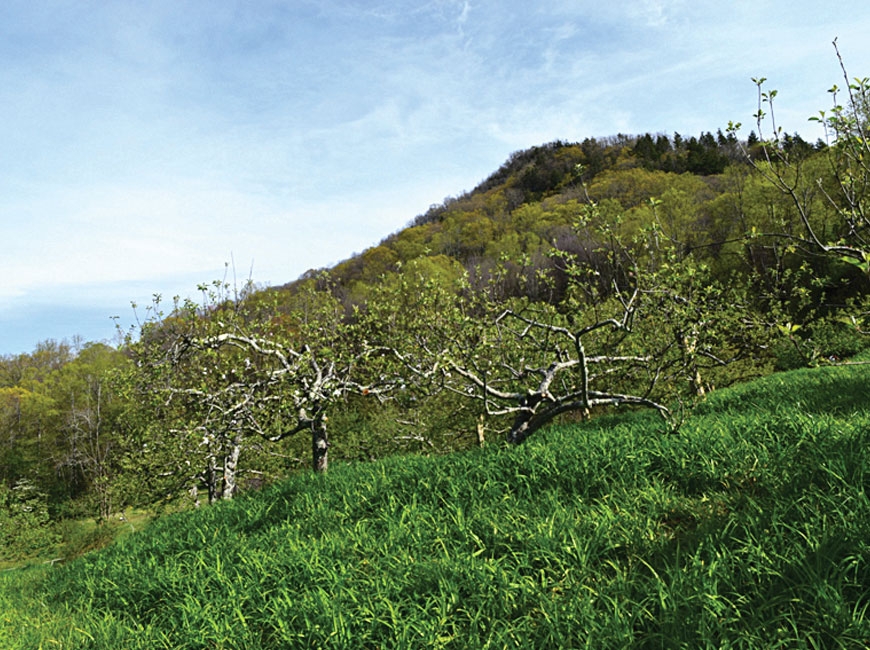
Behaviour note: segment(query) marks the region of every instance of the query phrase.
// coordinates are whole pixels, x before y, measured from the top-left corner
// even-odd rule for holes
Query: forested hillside
[[[383,273],[395,271],[396,264],[424,257],[448,271],[457,262],[471,272],[478,266],[491,267],[503,258],[515,260],[526,254],[544,266],[553,249],[570,252],[579,246],[575,223],[590,199],[602,205],[606,216],[648,225],[658,220],[665,233],[687,235],[682,243],[688,248],[711,247],[701,255],[707,259],[721,259],[723,246],[731,239],[742,237],[745,225],[763,225],[759,200],[764,183],[750,177],[746,155],[760,155],[756,136],[749,137],[748,153],[732,133],[725,137],[720,129],[715,137],[710,132],[688,139],[675,135],[620,136],[577,143],[554,142],[513,154],[503,166],[471,191],[433,206],[410,222],[410,226],[331,270],[334,280],[349,287],[373,283]],[[819,142],[815,149],[796,135],[788,138],[789,148],[805,157],[826,146]],[[654,218],[650,211],[652,198],[662,201]],[[731,265],[740,266],[740,260],[731,260]]]
[[[441,453],[503,441],[520,443],[549,423],[591,418],[611,408],[652,409],[660,415],[661,432],[675,431],[711,390],[782,369],[839,362],[863,348],[868,288],[866,200],[868,178],[866,81],[854,84],[850,103],[821,118],[831,136],[814,144],[779,132],[740,139],[735,128],[691,136],[650,134],[550,143],[514,154],[475,189],[431,207],[402,230],[330,269],[313,270],[281,287],[231,286],[220,280],[200,287],[200,301],[160,300],[138,310],[138,326],[121,346],[44,342],[33,353],[0,359],[0,548],[9,557],[38,552],[52,541],[51,521],[88,514],[102,520],[130,506],[189,507],[232,497],[303,469],[326,471],[329,461],[352,462],[406,453]],[[773,99],[759,86],[763,106]],[[758,130],[766,124],[760,107]]]

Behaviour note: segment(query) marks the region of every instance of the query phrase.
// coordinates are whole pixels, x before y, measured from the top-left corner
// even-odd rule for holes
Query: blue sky
[[[131,300],[146,304],[153,293],[193,295],[197,284],[221,278],[232,259],[238,276],[268,285],[284,284],[309,269],[329,266],[399,230],[431,204],[473,188],[516,150],[551,141],[645,132],[693,135],[741,120],[747,134],[756,106],[752,76],[765,76],[778,91],[777,120],[787,130],[814,139],[819,135],[806,119],[828,105],[827,88],[841,81],[831,42],[836,36],[852,75],[870,75],[870,9],[865,0],[838,2],[738,0],[554,0],[548,3],[525,0],[237,0],[101,1],[3,0],[0,11],[0,355],[30,351],[44,338],[112,339],[114,315],[132,321]]]

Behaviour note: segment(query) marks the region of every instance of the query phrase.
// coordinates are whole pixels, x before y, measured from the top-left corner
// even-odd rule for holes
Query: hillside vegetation
[[[758,81],[757,132],[740,141],[735,128],[689,138],[651,134],[548,144],[517,153],[472,191],[433,206],[401,231],[331,269],[313,270],[283,287],[236,286],[220,279],[199,286],[199,299],[153,297],[119,345],[43,342],[33,353],[0,359],[0,567],[0,645],[7,647],[135,648],[406,647],[860,647],[868,645],[868,370],[845,360],[863,357],[870,326],[870,80],[846,78],[848,102],[818,116],[828,137],[812,145],[767,125],[775,94]],[[112,539],[124,512],[157,522],[99,553],[73,558]]]
[[[142,507],[229,498],[244,488],[263,485],[311,465],[325,470],[327,456],[338,463],[410,453],[448,453],[506,436],[518,442],[549,421],[597,414],[608,406],[689,404],[710,391],[778,369],[805,367],[862,350],[868,277],[862,258],[811,250],[802,234],[807,223],[831,241],[864,232],[826,200],[824,183],[835,184],[837,151],[821,142],[811,146],[795,135],[768,146],[752,133],[745,143],[722,131],[688,138],[661,134],[551,143],[517,153],[472,191],[443,201],[382,242],[329,270],[313,270],[283,288],[231,287],[220,281],[204,285],[200,302],[159,300],[138,310],[141,325],[119,349],[98,343],[43,342],[33,353],[0,359],[0,504],[29,527],[85,514],[104,520],[127,507]],[[5,542],[13,557],[41,552],[33,537]],[[803,204],[773,182],[770,173],[793,174]],[[560,370],[549,394],[539,379],[557,358],[574,365]],[[576,357],[577,345],[561,331],[584,332],[584,359]],[[15,515],[26,493],[39,517]],[[537,394],[537,403],[521,403],[524,394]],[[789,158],[766,160],[772,150]]]
[[[630,647],[855,648],[870,644],[870,413],[866,397],[867,365],[792,371],[715,393],[685,422],[680,435],[662,436],[656,418],[647,412],[606,417],[587,424],[556,427],[514,449],[495,447],[432,458],[410,457],[344,465],[327,475],[301,474],[259,492],[197,512],[168,516],[108,549],[55,569],[35,568],[0,574],[0,645],[5,648],[379,648]]]
[[[102,522],[124,507],[209,501],[228,500],[246,487],[260,487],[306,466],[323,473],[332,461],[372,459],[410,452],[441,453],[467,449],[495,436],[517,445],[550,423],[598,415],[612,408],[652,408],[675,430],[684,410],[715,389],[781,369],[811,366],[854,354],[863,348],[870,291],[870,138],[870,79],[849,78],[841,59],[846,89],[832,88],[834,107],[815,116],[826,136],[813,144],[777,128],[772,117],[775,93],[760,78],[754,130],[741,140],[738,125],[690,136],[658,133],[550,143],[517,152],[472,191],[448,198],[412,220],[408,227],[330,269],[311,270],[283,287],[233,286],[220,279],[199,286],[199,300],[154,296],[153,304],[136,307],[136,325],[116,348],[100,343],[41,343],[33,353],[0,359],[0,539],[16,555],[37,553],[46,522],[89,513]]]

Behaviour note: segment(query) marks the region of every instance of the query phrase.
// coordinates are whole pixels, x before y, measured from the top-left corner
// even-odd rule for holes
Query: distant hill
[[[463,271],[482,277],[500,260],[527,260],[527,273],[557,265],[550,253],[555,250],[574,252],[579,248],[574,226],[584,203],[591,199],[604,204],[614,219],[645,221],[652,217],[642,213],[651,197],[663,199],[661,211],[674,235],[712,260],[734,253],[726,244],[735,233],[737,219],[746,220],[737,202],[735,180],[748,169],[745,153],[759,146],[753,133],[745,144],[719,130],[689,137],[660,134],[623,135],[573,142],[556,141],[513,153],[503,165],[470,191],[447,199],[413,218],[407,227],[328,269],[336,290],[352,302],[364,300],[367,286],[413,260],[426,272],[452,277]],[[787,136],[789,146],[810,154],[815,150],[798,136]],[[310,280],[324,269],[307,271],[298,281]],[[292,290],[297,280],[279,288]],[[734,267],[734,259],[724,265]]]

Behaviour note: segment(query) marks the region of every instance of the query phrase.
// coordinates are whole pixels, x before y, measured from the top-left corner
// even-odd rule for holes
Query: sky
[[[843,80],[831,41],[836,37],[851,76],[870,76],[870,5],[866,1],[768,0],[282,0],[4,0],[0,5],[0,356],[30,352],[43,340],[115,341],[115,316],[123,328],[135,321],[131,303],[148,304],[153,295],[195,297],[197,285],[225,278],[277,287],[311,269],[328,267],[377,243],[435,204],[474,188],[516,151],[547,142],[644,133],[696,135],[740,121],[747,136],[758,104],[753,77],[766,77],[778,93],[774,110],[779,126],[813,141],[822,134],[806,119],[831,105],[827,89]]]

